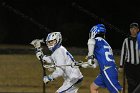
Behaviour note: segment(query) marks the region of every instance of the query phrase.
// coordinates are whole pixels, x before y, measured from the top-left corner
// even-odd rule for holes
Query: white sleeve
[[[62,67],[56,67],[56,70],[52,73],[52,77],[55,78],[59,77],[63,75],[66,68],[65,66],[61,66],[61,65],[65,65],[66,64],[65,53],[64,55],[65,51],[61,50],[58,50],[55,54],[54,56],[53,54],[55,65],[60,66]]]
[[[63,71],[61,68],[56,67],[56,69],[51,75],[52,78],[55,79],[58,77],[62,76],[64,72]]]
[[[95,43],[95,39],[89,39],[87,45],[88,43],[88,56],[89,56],[93,55]]]
[[[44,61],[42,62],[53,63],[53,61],[51,57],[52,56],[45,56],[47,55],[43,56],[42,60]]]
[[[57,66],[66,65],[66,53],[63,49],[59,49],[61,50],[57,51],[57,53],[55,53],[54,60]]]

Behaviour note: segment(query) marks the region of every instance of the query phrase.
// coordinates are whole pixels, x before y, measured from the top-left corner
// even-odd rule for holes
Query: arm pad
[[[87,45],[88,43],[88,56],[89,56],[93,55],[95,43],[95,39],[89,39]]]

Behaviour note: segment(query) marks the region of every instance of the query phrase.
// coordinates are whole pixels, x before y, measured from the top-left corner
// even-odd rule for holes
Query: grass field
[[[25,92],[42,92],[42,72],[41,65],[35,56],[36,55],[29,55],[31,54],[25,55],[21,54],[19,55],[14,54],[10,55],[0,55],[0,92]],[[98,68],[96,69],[92,69],[90,68],[86,69],[80,68],[81,72],[83,73],[84,77],[83,83],[81,88],[80,88],[78,93],[90,93],[89,88],[90,83],[95,79],[97,74],[98,74],[99,70]],[[59,78],[53,82],[50,82],[46,87],[46,93],[53,93],[61,86],[63,81],[61,77]],[[74,56],[76,60],[84,60],[84,56]],[[105,89],[101,89],[99,93],[110,93]],[[122,86],[122,73],[119,73],[119,79]],[[119,56],[115,56],[115,59],[118,66],[119,59]]]

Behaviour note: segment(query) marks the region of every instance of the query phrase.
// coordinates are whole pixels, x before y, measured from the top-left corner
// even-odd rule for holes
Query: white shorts
[[[77,93],[77,92],[81,85],[83,78],[77,80],[76,79],[73,81],[72,82],[64,81],[63,85],[55,92],[58,93]]]

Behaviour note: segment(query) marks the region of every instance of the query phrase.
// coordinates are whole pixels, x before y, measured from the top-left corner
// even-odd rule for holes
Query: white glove
[[[38,51],[37,53],[36,51],[36,56],[38,60],[42,60],[42,58],[44,55],[42,51]]]
[[[56,66],[54,65],[43,65],[45,69],[46,68],[49,70],[47,71],[53,72],[55,70]]]
[[[57,66],[53,65],[43,65],[44,67],[48,69],[49,68],[55,68]]]
[[[42,41],[43,43],[43,39],[39,40],[41,39],[37,39],[33,40],[30,44],[34,46],[36,48],[40,48],[41,46]]]
[[[53,78],[49,75],[50,76],[45,76],[43,77],[43,81],[44,83],[48,83],[49,81],[53,81]]]
[[[84,68],[90,67],[89,66],[89,65],[86,61],[86,63],[84,63],[80,66]]]
[[[94,59],[95,59],[94,55],[89,55],[91,56],[88,56],[85,58],[89,60],[87,61],[89,65],[93,65],[94,63]]]
[[[88,59],[88,63],[89,65],[93,65],[94,63],[93,59]]]
[[[92,68],[96,68],[98,65],[98,63],[96,59],[94,57],[94,61],[92,58],[90,61],[90,58],[88,62],[83,62],[81,65],[81,67],[85,68],[89,67]],[[92,62],[92,63],[91,64],[91,62]]]

